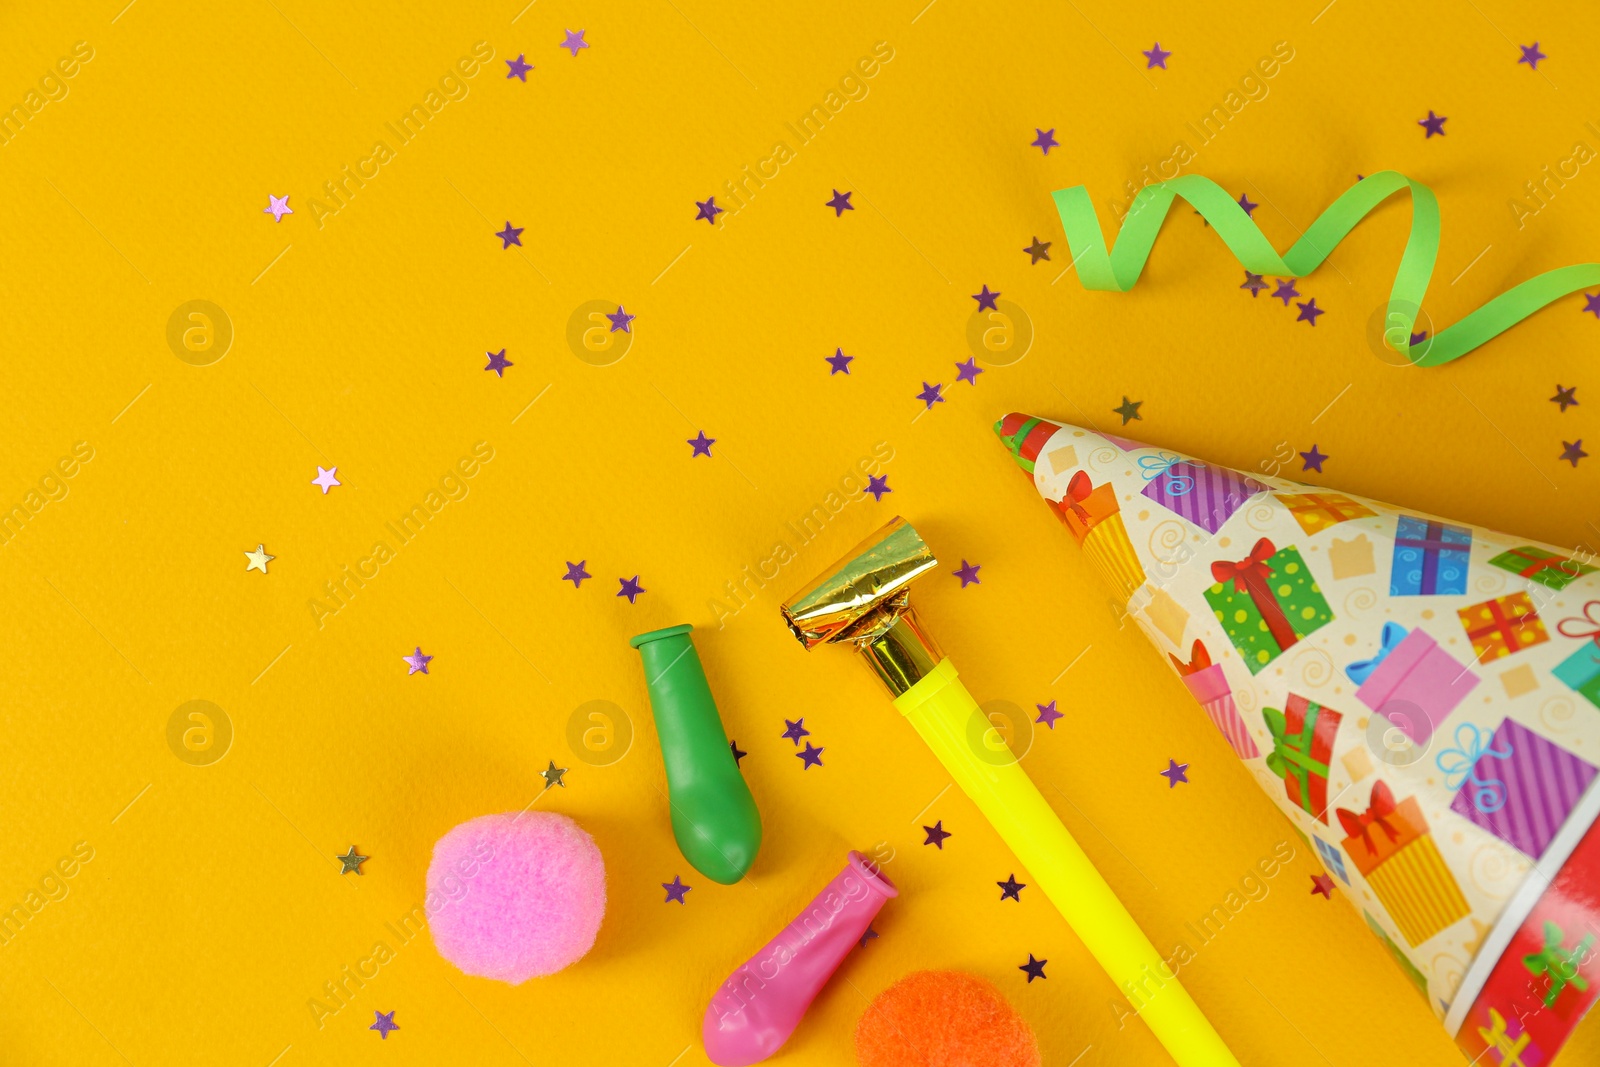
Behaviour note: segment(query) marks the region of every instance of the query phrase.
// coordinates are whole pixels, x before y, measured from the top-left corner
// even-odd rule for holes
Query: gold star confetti
[[[568,768],[557,768],[553,760],[550,760],[548,769],[539,773],[546,781],[545,789],[555,786],[565,787],[563,777]]]
[[[361,864],[365,862],[369,857],[357,854],[355,846],[352,845],[347,854],[335,857],[342,863],[341,875],[353,872],[362,875]]]
[[[244,553],[249,561],[246,568],[247,572],[257,568],[263,575],[268,573],[267,564],[277,557],[265,553],[264,544],[258,544],[257,549],[252,552],[248,550]]]

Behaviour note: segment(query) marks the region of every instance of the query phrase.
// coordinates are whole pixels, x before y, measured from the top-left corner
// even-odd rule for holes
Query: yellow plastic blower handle
[[[971,798],[1120,990],[1127,983],[1146,991],[1152,978],[1158,986],[1138,1013],[1180,1067],[1239,1067],[1236,1059],[1176,978],[1169,978],[1165,962],[1018,763],[1008,754],[993,764],[979,755],[982,733],[974,731],[975,715],[983,732],[990,728],[975,700],[960,681],[948,657],[893,702],[967,794]]]

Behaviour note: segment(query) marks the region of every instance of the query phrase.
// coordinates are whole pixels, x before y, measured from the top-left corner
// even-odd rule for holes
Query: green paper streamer
[[[1239,204],[1216,183],[1200,175],[1186,175],[1146,186],[1137,194],[1108,255],[1098,217],[1084,185],[1055,191],[1053,196],[1081,282],[1086,289],[1127,292],[1136,284],[1174,199],[1180,196],[1199,212],[1248,272],[1294,278],[1310,275],[1359,222],[1392,194],[1409,190],[1412,200],[1412,226],[1388,300],[1383,337],[1387,345],[1421,368],[1441,365],[1468,353],[1558,299],[1600,283],[1600,263],[1579,264],[1551,270],[1512,287],[1457,322],[1413,346],[1409,339],[1433,270],[1439,246],[1440,220],[1437,200],[1429,188],[1392,170],[1366,176],[1340,196],[1281,257]]]

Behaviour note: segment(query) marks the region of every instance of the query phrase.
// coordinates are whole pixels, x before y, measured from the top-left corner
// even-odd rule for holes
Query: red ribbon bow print
[[[1370,833],[1374,825],[1381,827],[1391,842],[1398,838],[1399,830],[1389,822],[1389,817],[1396,813],[1397,808],[1391,788],[1384,781],[1379,781],[1372,788],[1370,805],[1366,812],[1359,814],[1343,808],[1337,809],[1336,814],[1348,837],[1360,836],[1369,852],[1377,852]]]
[[[1180,675],[1185,677],[1193,675],[1212,666],[1212,661],[1209,653],[1202,641],[1197,639],[1193,642],[1190,660],[1186,663],[1173,654],[1169,653],[1169,657]]]
[[[1563,619],[1558,623],[1558,630],[1562,635],[1573,638],[1591,638],[1596,645],[1600,647],[1600,600],[1586,602],[1582,617],[1571,617]]]
[[[1254,584],[1250,579],[1255,578],[1263,583],[1270,577],[1271,571],[1266,562],[1277,550],[1269,538],[1260,538],[1249,556],[1240,561],[1214,561],[1211,566],[1213,577],[1219,583],[1233,582],[1236,592],[1246,592]]]
[[[1069,483],[1066,497],[1061,502],[1062,506],[1071,510],[1086,527],[1092,524],[1090,515],[1081,502],[1089,498],[1094,488],[1086,472],[1079,470],[1074,474]]]

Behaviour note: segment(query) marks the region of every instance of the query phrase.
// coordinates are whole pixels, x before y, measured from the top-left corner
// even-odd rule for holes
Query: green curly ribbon
[[[1468,353],[1552,302],[1600,282],[1600,263],[1579,264],[1552,270],[1518,284],[1451,325],[1415,345],[1409,344],[1416,316],[1428,286],[1439,248],[1440,218],[1436,197],[1427,187],[1391,170],[1366,176],[1339,197],[1281,257],[1240,205],[1213,180],[1190,174],[1146,186],[1136,195],[1109,255],[1087,188],[1079,186],[1052,193],[1082,283],[1087,289],[1126,292],[1137,282],[1175,197],[1181,197],[1204,217],[1248,272],[1294,278],[1310,275],[1358,223],[1391,195],[1408,189],[1412,199],[1412,226],[1387,304],[1384,342],[1420,367],[1439,366]]]

